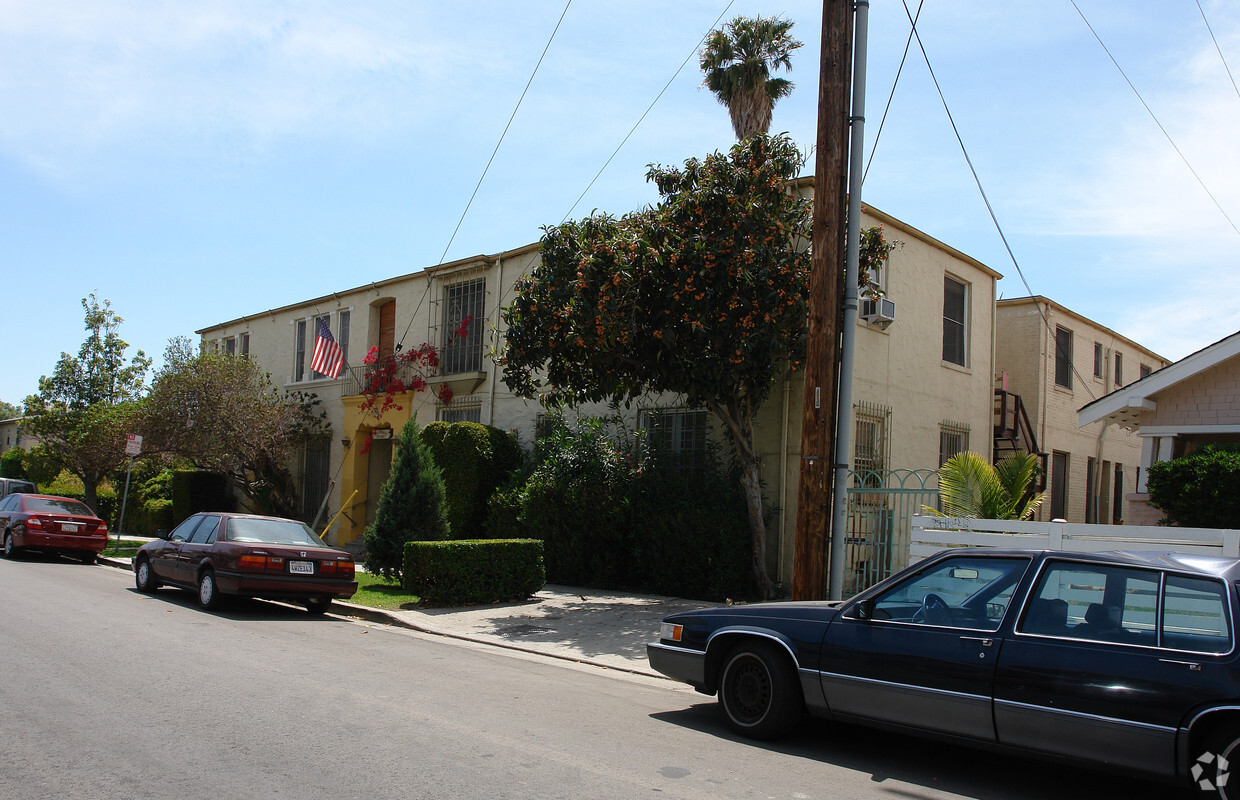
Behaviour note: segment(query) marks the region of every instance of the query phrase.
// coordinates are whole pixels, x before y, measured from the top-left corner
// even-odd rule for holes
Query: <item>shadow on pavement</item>
[[[891,784],[884,789],[894,797],[922,798],[926,796],[912,786],[980,800],[1043,800],[1059,797],[1099,800],[1191,800],[1199,795],[1189,789],[1148,779],[1088,769],[1061,762],[1042,761],[1001,752],[859,726],[806,717],[788,737],[775,742],[759,742],[735,735],[727,726],[716,702],[695,703],[686,709],[652,714],[652,718],[700,733],[797,758],[803,758],[870,775],[873,782]]]

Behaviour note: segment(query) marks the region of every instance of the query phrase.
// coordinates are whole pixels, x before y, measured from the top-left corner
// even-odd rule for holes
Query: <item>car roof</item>
[[[1230,580],[1240,580],[1240,559],[1217,555],[1156,550],[1145,551],[1116,550],[1100,552],[1066,551],[971,547],[946,551],[940,555],[963,554],[977,555],[984,553],[997,556],[1030,555],[1043,555],[1047,558],[1066,558],[1077,561],[1138,567],[1168,569]]]

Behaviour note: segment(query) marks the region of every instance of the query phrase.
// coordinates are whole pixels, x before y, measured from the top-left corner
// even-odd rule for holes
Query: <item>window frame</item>
[[[969,309],[969,283],[944,273],[943,298],[942,362],[964,367],[968,366],[969,339],[968,335]],[[949,304],[954,298],[948,293],[955,287],[959,287],[960,318],[949,317]]]
[[[1074,387],[1072,380],[1074,348],[1074,332],[1070,329],[1056,325],[1055,336],[1055,345],[1054,380],[1057,387],[1070,390]]]

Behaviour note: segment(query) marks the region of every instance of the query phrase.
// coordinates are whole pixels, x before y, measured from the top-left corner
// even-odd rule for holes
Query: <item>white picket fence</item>
[[[1097,552],[1116,550],[1139,551],[1172,551],[1199,553],[1240,558],[1240,530],[1090,524],[954,518],[914,515],[912,521],[908,564],[915,563],[944,549],[963,547],[1021,548]]]

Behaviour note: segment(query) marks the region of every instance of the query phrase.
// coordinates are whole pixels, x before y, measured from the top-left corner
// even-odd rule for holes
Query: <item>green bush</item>
[[[228,490],[228,483],[226,477],[217,473],[194,470],[177,470],[172,473],[171,488],[173,511],[173,523],[177,524],[195,513],[202,511],[231,511],[235,507]]]
[[[0,477],[4,478],[19,479],[26,479],[26,472],[24,466],[24,459],[25,453],[21,448],[14,447],[5,451],[0,457]]]
[[[487,514],[487,501],[497,488],[521,466],[522,452],[514,436],[500,429],[471,422],[446,423],[436,421],[426,426],[420,433],[442,474],[445,487],[445,504],[450,534],[453,538],[470,539],[482,537]]]
[[[545,583],[542,541],[519,539],[515,540],[456,540],[433,542],[412,541],[405,544],[403,583],[405,589],[419,596],[423,602],[439,605],[465,605],[524,599],[539,591]]]
[[[608,436],[603,420],[585,420],[572,427],[554,418],[537,444],[535,465],[523,482],[495,492],[489,501],[488,534],[542,539],[547,575],[550,582],[581,586],[647,591],[704,599],[744,598],[753,594],[746,505],[735,467],[725,467],[718,449],[709,449],[702,467],[688,471],[675,470],[668,455],[649,451],[643,436],[630,437],[621,445]]]
[[[1218,528],[1240,528],[1240,447],[1206,445],[1183,457],[1151,465],[1148,474],[1148,488],[1151,504],[1165,513],[1169,524],[1185,527]]]
[[[397,443],[396,455],[389,478],[381,488],[374,522],[366,528],[364,536],[367,550],[366,570],[399,581],[402,573],[405,543],[409,541],[434,541],[446,539],[449,534],[444,504],[444,482],[439,469],[418,432],[416,418],[411,418],[405,425]]]

